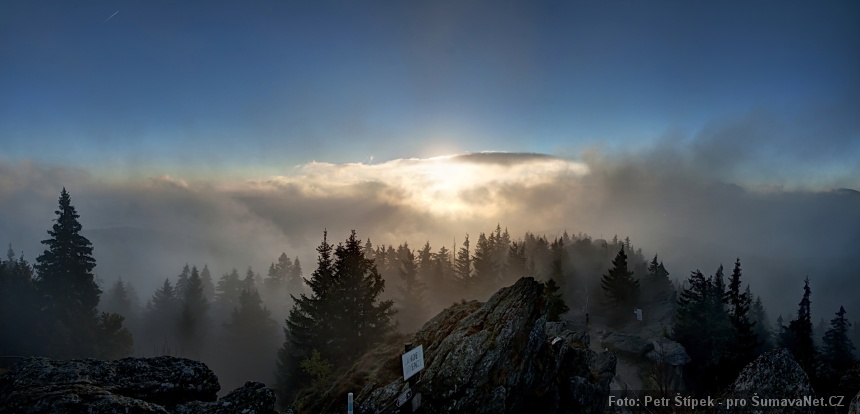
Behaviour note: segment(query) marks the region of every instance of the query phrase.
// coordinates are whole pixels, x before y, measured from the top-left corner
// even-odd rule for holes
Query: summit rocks
[[[38,358],[25,359],[0,376],[0,413],[32,414],[51,413],[170,413],[196,414],[201,413],[226,413],[267,414],[274,413],[275,394],[260,383],[251,382],[216,401],[220,386],[214,373],[202,362],[181,358],[163,356],[154,358],[126,358],[114,361],[101,361],[92,359],[60,361]]]
[[[375,413],[385,411],[407,387],[401,375],[400,362],[404,341],[423,346],[425,367],[412,391],[421,394],[421,408],[427,412],[470,413],[507,413],[530,412],[553,413],[601,413],[608,398],[609,385],[615,372],[616,356],[610,352],[598,354],[582,346],[583,338],[548,337],[543,285],[532,278],[522,278],[512,286],[501,289],[485,303],[473,301],[457,304],[443,311],[427,323],[412,337],[395,338],[362,356],[351,370],[326,391],[319,390],[301,397],[298,412],[337,412],[341,405],[328,406],[326,401],[346,401],[346,392],[354,392],[360,413]],[[555,333],[559,327],[550,326]]]

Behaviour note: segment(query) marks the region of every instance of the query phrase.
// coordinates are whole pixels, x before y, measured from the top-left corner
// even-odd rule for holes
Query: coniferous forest
[[[10,247],[0,267],[0,356],[43,356],[60,359],[171,355],[203,360],[217,372],[226,390],[254,378],[276,389],[280,406],[289,407],[304,390],[324,387],[355,358],[397,332],[414,332],[441,310],[461,300],[486,300],[492,293],[526,275],[545,281],[549,319],[598,324],[610,330],[630,325],[634,308],[663,324],[663,336],[682,344],[691,359],[683,368],[682,379],[652,376],[649,389],[679,389],[702,394],[723,390],[750,361],[775,346],[788,348],[818,390],[845,396],[860,387],[860,370],[857,359],[858,330],[841,304],[812,304],[813,276],[797,287],[798,306],[796,314],[772,318],[761,298],[746,280],[741,259],[736,257],[729,273],[722,265],[707,275],[696,268],[683,278],[674,278],[656,253],[650,260],[628,239],[596,240],[582,233],[551,238],[529,232],[516,239],[498,223],[493,230],[471,237],[467,234],[456,250],[423,244],[376,245],[352,231],[342,242],[323,229],[315,263],[306,266],[285,252],[273,259],[265,273],[252,268],[210,269],[206,263],[182,264],[175,275],[158,275],[164,281],[155,292],[137,292],[129,281],[118,279],[107,287],[96,284],[94,248],[81,224],[70,193],[63,189],[41,253],[31,262]],[[814,315],[824,320],[814,327]]]

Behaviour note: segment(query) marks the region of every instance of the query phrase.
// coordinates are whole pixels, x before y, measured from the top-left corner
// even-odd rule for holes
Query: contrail
[[[117,11],[107,18],[103,23],[106,22],[112,18],[117,14],[118,14],[118,9]]]

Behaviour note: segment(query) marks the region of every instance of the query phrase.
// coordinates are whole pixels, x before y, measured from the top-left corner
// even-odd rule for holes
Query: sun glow
[[[355,196],[355,191],[368,191],[368,185],[372,186],[373,190],[386,195],[387,203],[404,204],[435,215],[453,218],[477,216],[493,216],[506,207],[500,192],[512,187],[523,188],[543,184],[565,176],[579,177],[588,173],[587,165],[569,160],[532,154],[478,153],[443,156],[423,159],[399,159],[377,164],[358,163],[340,164],[313,162],[297,168],[296,175],[273,177],[264,182],[279,185],[289,185],[300,188],[304,193],[320,197],[331,197],[349,193]]]

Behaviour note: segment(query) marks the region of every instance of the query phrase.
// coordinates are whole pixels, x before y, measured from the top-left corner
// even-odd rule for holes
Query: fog
[[[860,192],[844,187],[860,188],[858,167],[841,161],[830,149],[784,151],[774,137],[786,131],[787,126],[773,126],[767,114],[753,113],[746,117],[707,128],[696,134],[670,132],[649,148],[587,148],[565,157],[537,154],[501,153],[470,153],[426,159],[397,159],[374,163],[334,164],[319,162],[283,167],[283,175],[234,179],[219,178],[191,181],[165,175],[134,179],[103,176],[84,169],[0,158],[0,237],[31,262],[44,248],[38,243],[46,237],[61,186],[68,188],[98,262],[95,272],[106,286],[119,277],[132,283],[144,302],[166,277],[174,278],[185,263],[210,266],[213,277],[250,266],[263,274],[282,252],[301,259],[306,277],[313,271],[316,248],[326,228],[334,240],[343,239],[352,228],[375,245],[408,243],[417,248],[428,240],[435,251],[443,245],[453,250],[467,234],[491,231],[499,223],[517,239],[527,231],[552,237],[564,231],[586,233],[595,238],[628,237],[649,257],[659,254],[673,278],[685,279],[693,269],[711,274],[721,263],[728,266],[740,256],[746,280],[766,303],[772,316],[793,314],[802,293],[802,279],[808,275],[812,281],[814,319],[830,318],[842,303],[854,318],[860,259]]]

